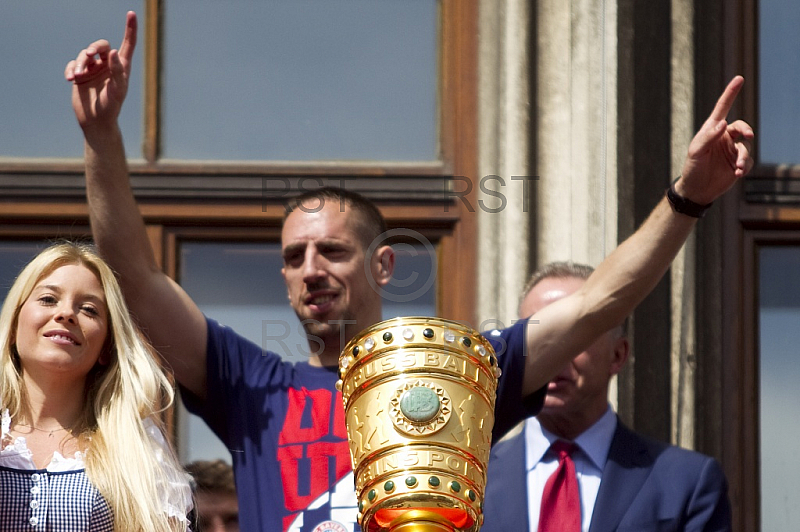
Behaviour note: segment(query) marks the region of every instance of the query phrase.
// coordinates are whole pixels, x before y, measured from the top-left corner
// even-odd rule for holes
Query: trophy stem
[[[457,529],[447,520],[438,514],[434,512],[423,510],[410,510],[391,522],[386,532],[457,532]]]

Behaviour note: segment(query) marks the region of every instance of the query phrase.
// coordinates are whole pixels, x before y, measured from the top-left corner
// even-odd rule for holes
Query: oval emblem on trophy
[[[451,413],[449,396],[443,387],[434,383],[421,380],[405,383],[396,390],[391,402],[390,414],[395,427],[403,433],[411,435],[422,435],[435,433],[443,427],[449,419]]]
[[[400,410],[404,416],[414,423],[427,423],[439,414],[440,402],[438,395],[431,389],[425,386],[414,386],[403,393],[399,400]]]

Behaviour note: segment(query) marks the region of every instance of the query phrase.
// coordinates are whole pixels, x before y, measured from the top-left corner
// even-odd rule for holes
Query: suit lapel
[[[527,484],[525,466],[526,461],[525,452],[525,440],[524,431],[517,436],[498,444],[493,450],[491,479],[493,483],[488,486],[494,492],[492,498],[495,505],[493,511],[495,520],[486,529],[502,531],[511,530],[522,532],[528,532]]]
[[[650,467],[653,461],[643,441],[619,421],[612,442],[592,515],[589,532],[606,532],[615,530],[650,473]]]

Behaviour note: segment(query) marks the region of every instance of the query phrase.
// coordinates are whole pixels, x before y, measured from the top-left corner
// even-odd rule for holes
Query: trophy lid
[[[406,357],[400,364],[406,368],[412,366],[431,367],[437,364],[425,362],[441,361],[440,370],[448,367],[453,371],[463,373],[472,367],[486,374],[489,394],[493,396],[496,386],[496,380],[501,373],[493,347],[479,332],[462,323],[437,317],[409,316],[389,319],[377,323],[367,328],[350,340],[341,353],[339,359],[339,380],[335,386],[344,393],[345,402],[354,389],[348,389],[346,381],[352,380],[360,381],[358,372],[376,371],[368,364],[388,355]],[[395,371],[396,367],[383,361],[381,368]],[[411,358],[424,358],[422,365],[418,359],[412,362]]]

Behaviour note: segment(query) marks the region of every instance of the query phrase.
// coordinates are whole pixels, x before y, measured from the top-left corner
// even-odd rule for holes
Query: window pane
[[[333,159],[396,160],[435,160],[438,156],[436,127],[438,3],[434,0],[240,0],[234,1],[200,0],[193,2],[165,2],[164,156],[177,159],[310,160]]]
[[[29,2],[0,1],[0,70],[5,73],[0,78],[0,114],[3,118],[3,126],[0,130],[0,156],[21,157],[83,157],[82,137],[70,104],[71,88],[62,74],[67,62],[75,58],[78,52],[96,39],[107,38],[115,49],[121,42],[124,30],[126,7],[143,14],[143,0],[134,0],[126,5],[100,0],[82,0],[66,2],[62,0],[38,0]],[[141,157],[142,113],[142,35],[133,68],[133,80],[120,120],[129,157]]]
[[[294,362],[300,362],[308,357],[308,346],[299,321],[287,301],[285,285],[281,273],[282,261],[279,243],[208,243],[196,242],[181,244],[179,282],[206,315],[227,325],[264,348],[273,351]],[[399,244],[395,246],[397,256],[394,278],[384,293],[384,319],[405,315],[435,315],[435,251],[432,246]],[[230,461],[229,453],[200,418],[189,414],[183,407],[179,412],[180,455],[183,462],[220,458]]]
[[[5,301],[6,296],[11,286],[23,267],[42,249],[47,245],[41,241],[30,242],[28,241],[0,241],[0,301]]]
[[[800,412],[796,407],[800,402],[800,370],[797,347],[800,341],[800,247],[764,247],[760,253],[759,295],[760,313],[759,333],[760,343],[760,417],[761,531],[789,530],[800,530],[800,510],[796,487],[800,472],[800,461],[786,458],[796,456],[797,442],[800,437]]]
[[[796,141],[800,135],[800,99],[797,98],[796,89],[800,84],[800,56],[797,52],[800,48],[800,34],[797,30],[800,25],[800,4],[795,0],[760,0],[759,5],[759,107],[760,124],[757,130],[760,162],[766,163],[800,164],[800,144]]]

